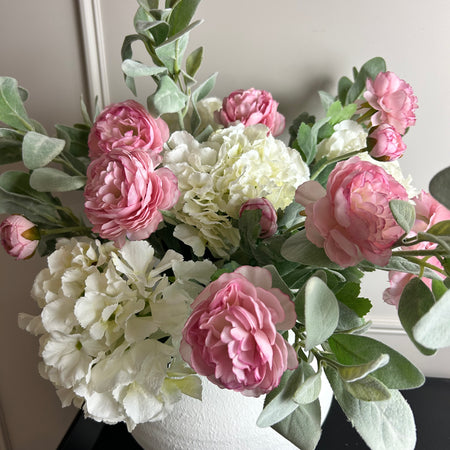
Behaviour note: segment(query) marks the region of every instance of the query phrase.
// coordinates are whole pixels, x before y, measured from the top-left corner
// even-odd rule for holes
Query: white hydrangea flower
[[[309,179],[309,170],[297,151],[288,147],[281,141],[274,138],[263,124],[246,127],[242,124],[237,125],[215,131],[206,142],[200,143],[186,132],[173,133],[166,146],[163,163],[177,176],[181,195],[179,200],[173,211],[176,218],[182,223],[176,227],[175,236],[192,246],[197,255],[203,255],[206,245],[217,257],[226,257],[239,244],[239,233],[231,221],[238,218],[241,205],[250,198],[266,197],[276,209],[284,209],[293,201],[295,190],[299,185]]]
[[[351,120],[343,120],[334,126],[334,132],[330,138],[325,139],[318,144],[317,148],[316,161],[324,157],[331,159],[356,151],[363,149],[367,146],[366,141],[367,133],[362,126],[355,121]]]
[[[63,406],[84,404],[85,415],[107,423],[126,422],[130,431],[136,424],[164,418],[183,394],[200,397],[201,381],[181,359],[178,352],[182,329],[190,312],[190,304],[208,282],[216,268],[210,261],[184,262],[181,256],[170,249],[161,260],[155,259],[153,248],[145,241],[128,241],[122,249],[118,249],[111,243],[102,244],[98,241],[72,238],[59,240],[56,251],[48,257],[48,266],[39,273],[33,285],[33,296],[42,309],[40,316],[20,314],[19,325],[32,333],[40,336],[41,375],[55,384]],[[176,278],[170,281],[165,272],[170,269]]]

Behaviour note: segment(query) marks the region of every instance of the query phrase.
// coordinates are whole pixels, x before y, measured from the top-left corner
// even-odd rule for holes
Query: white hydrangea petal
[[[173,234],[176,238],[183,242],[192,248],[195,255],[200,257],[204,255],[206,247],[205,248],[206,240],[200,236],[200,232],[195,228],[189,225],[185,224],[178,224],[175,228]]]
[[[74,327],[78,325],[78,323],[74,314],[74,310],[75,300],[64,297],[56,300],[46,305],[41,312],[42,324],[47,332],[58,331],[62,333],[70,333]]]
[[[150,336],[158,331],[158,326],[155,322],[153,317],[143,317],[131,316],[125,325],[125,338],[127,342],[132,343],[138,342]]]
[[[212,275],[217,269],[215,265],[209,260],[202,261],[197,261],[199,262],[189,261],[175,262],[173,265],[173,269],[175,276],[176,280],[187,280],[192,279],[196,280],[205,285],[209,283]]]
[[[113,424],[125,420],[126,418],[125,414],[123,413],[121,405],[114,399],[111,393],[103,392],[105,393],[93,392],[90,394],[84,394],[85,402],[84,410],[87,416],[97,421],[100,421],[109,424]]]
[[[18,324],[19,328],[23,329],[37,336],[42,334],[46,332],[42,322],[41,316],[33,316],[29,314],[23,313],[19,313],[18,318]]]

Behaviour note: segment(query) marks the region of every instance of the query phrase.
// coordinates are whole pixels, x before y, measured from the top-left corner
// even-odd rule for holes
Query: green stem
[[[87,235],[91,234],[91,228],[81,226],[75,227],[77,226],[73,227],[64,227],[53,229],[40,229],[39,231],[42,236],[46,236],[65,233]]]

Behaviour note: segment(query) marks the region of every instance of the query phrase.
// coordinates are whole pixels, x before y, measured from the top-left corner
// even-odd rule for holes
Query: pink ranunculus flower
[[[269,92],[252,88],[247,90],[236,90],[223,99],[221,110],[215,112],[215,117],[216,121],[227,127],[240,122],[247,126],[258,124],[260,123],[266,125],[273,136],[278,136],[284,131],[285,125],[285,117],[277,111],[278,104]]]
[[[429,193],[422,191],[419,195],[412,199],[415,204],[416,220],[410,234],[412,236],[419,232],[424,232],[439,222],[447,220],[450,220],[450,210],[433,198]],[[384,301],[398,307],[401,295],[405,286],[415,275],[401,272],[393,271],[389,273],[389,279],[390,287],[383,292],[383,297]],[[430,250],[436,247],[437,244],[429,242],[420,242],[419,244],[412,246],[405,247],[404,250]],[[427,263],[442,269],[440,261],[435,257],[427,258]],[[422,276],[422,280],[430,289],[432,284],[432,280]],[[446,275],[438,274],[444,279]]]
[[[0,226],[0,231],[1,241],[4,248],[9,255],[14,257],[19,260],[30,258],[34,253],[39,243],[39,232],[36,225],[21,215],[11,215],[2,222]]]
[[[375,145],[372,148],[369,153],[374,159],[382,161],[392,161],[401,157],[406,149],[406,146],[402,139],[401,134],[397,132],[395,128],[388,124],[382,124],[374,129],[368,137],[376,141]]]
[[[244,211],[249,210],[254,210],[259,209],[262,213],[260,221],[261,231],[259,237],[263,239],[270,237],[276,232],[277,228],[277,214],[273,206],[270,201],[265,198],[255,198],[247,200],[244,204],[243,202],[239,212],[240,217]]]
[[[371,122],[375,126],[387,123],[393,126],[399,133],[403,135],[408,127],[414,125],[416,120],[415,111],[417,108],[417,99],[413,92],[412,88],[408,83],[401,79],[395,74],[391,72],[381,72],[376,76],[375,80],[368,78],[366,84],[366,89],[364,97],[372,108],[377,111],[371,118]]]
[[[382,267],[387,264],[392,252],[391,247],[403,234],[402,228],[397,224],[390,210],[389,203],[392,199],[408,200],[406,189],[383,169],[377,165],[364,161],[356,156],[346,161],[339,162],[329,176],[326,191],[317,181],[308,181],[297,189],[295,200],[305,207],[307,217],[305,224],[307,238],[317,246],[323,248],[330,259],[343,267],[353,266],[365,259]]]
[[[259,267],[243,266],[230,273],[223,274],[204,289],[192,304],[193,311],[185,325],[180,350],[182,356],[198,374],[207,376],[209,380],[221,387],[237,391],[249,396],[258,396],[269,392],[279,384],[282,374],[288,369],[296,368],[298,363],[295,351],[277,330],[281,331],[291,329],[296,321],[295,306],[288,296],[272,286],[272,278],[269,271]]]
[[[164,143],[169,139],[169,130],[167,124],[160,118],[156,119],[152,117],[142,105],[133,100],[128,100],[123,102],[112,104],[105,108],[96,119],[88,137],[89,154],[90,158],[94,159],[105,153],[117,148],[129,151],[142,150],[151,153],[157,162]]]
[[[146,152],[131,152],[124,150],[114,149],[92,161],[87,170],[87,183],[85,187],[85,211],[88,218],[93,225],[93,231],[103,238],[112,240],[120,247],[124,244],[126,236],[131,240],[145,239],[157,229],[158,225],[163,219],[160,210],[168,210],[176,203],[179,197],[178,182],[174,174],[168,168],[159,168],[155,170],[152,156]]]

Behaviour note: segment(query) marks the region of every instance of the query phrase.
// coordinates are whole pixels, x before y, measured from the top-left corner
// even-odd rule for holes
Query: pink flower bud
[[[372,108],[377,111],[371,118],[372,124],[375,126],[387,123],[393,126],[399,133],[403,135],[408,127],[414,125],[416,120],[415,111],[417,107],[417,99],[414,94],[411,86],[392,72],[381,72],[376,76],[375,80],[367,79],[366,86],[367,91],[364,93],[364,97]]]
[[[267,126],[273,136],[278,136],[284,131],[285,125],[285,118],[277,110],[278,104],[269,92],[252,88],[248,90],[237,90],[233,92],[227,97],[223,99],[222,108],[214,113],[216,121],[227,127],[240,122],[247,126],[253,125],[261,123]]]
[[[403,141],[401,134],[397,132],[395,128],[388,124],[383,124],[375,128],[369,136],[369,139],[373,139],[375,143],[369,153],[374,159],[382,161],[392,161],[401,157],[406,149],[406,146]]]
[[[270,201],[265,198],[254,198],[246,201],[241,207],[239,213],[240,217],[244,211],[249,210],[254,210],[259,209],[262,213],[260,221],[261,231],[259,237],[264,239],[270,237],[276,232],[277,228],[277,215],[275,210],[273,206]]]
[[[19,260],[30,258],[34,253],[39,243],[39,233],[35,225],[31,221],[20,215],[11,215],[1,223],[0,228],[1,242],[7,253]]]

